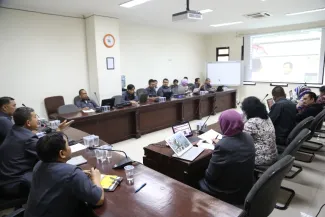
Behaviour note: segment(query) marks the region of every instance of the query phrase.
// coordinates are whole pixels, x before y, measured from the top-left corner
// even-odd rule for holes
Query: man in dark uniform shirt
[[[77,104],[75,104],[77,107],[82,109],[83,110],[87,110],[91,109],[95,110],[98,106],[99,107],[95,101],[90,99],[89,98],[86,91],[84,89],[80,89],[82,90],[79,90],[79,94],[80,100],[75,103]]]
[[[127,91],[123,92],[122,97],[122,102],[129,102],[134,103],[138,101],[138,97],[135,94],[135,86],[133,84],[129,84],[127,87]]]
[[[155,89],[155,81],[152,79],[151,78],[148,82],[148,86],[149,85],[146,89],[147,93],[149,97],[156,97],[157,95],[157,93]]]
[[[38,159],[36,151],[36,145],[38,138],[35,133],[37,129],[38,122],[36,114],[32,108],[24,107],[16,109],[13,115],[14,121],[15,123],[0,147],[0,157],[1,161],[0,166],[0,189],[1,195],[3,195],[7,198],[24,197],[28,195],[29,190],[32,177],[32,170]],[[59,126],[58,131],[66,127],[72,123],[72,121],[68,123],[65,121]]]
[[[288,136],[296,124],[296,115],[297,113],[295,104],[289,100],[286,99],[286,95],[283,88],[280,86],[275,86],[277,87],[273,88],[272,93],[273,99],[275,103],[271,108],[269,114],[270,119],[271,119],[275,129],[276,139],[276,144],[282,146],[286,145],[286,141]]]
[[[318,115],[323,109],[323,105],[321,104],[317,104],[316,102],[317,98],[315,93],[313,92],[309,92],[304,95],[302,100],[305,107],[305,109],[296,115],[296,122],[298,123],[306,118],[311,116],[314,117]]]
[[[201,88],[202,91],[209,91],[212,87],[210,83],[211,83],[211,80],[208,78],[206,78],[205,83]]]
[[[161,86],[158,90],[157,95],[161,97],[163,97],[164,93],[167,92],[172,92],[170,87],[167,85],[169,85],[169,81],[166,77],[163,81],[163,86]]]
[[[29,196],[25,213],[25,217],[33,217],[37,216],[48,217],[71,217],[88,216],[87,208],[86,210],[85,202],[93,206],[98,205],[102,205],[104,201],[104,192],[100,183],[101,181],[101,175],[99,171],[93,168],[89,171],[82,171],[79,167],[65,163],[71,158],[71,148],[69,147],[67,139],[65,135],[59,132],[55,132],[41,138],[36,145],[36,150],[40,160],[33,169],[33,177]]]
[[[16,104],[13,98],[9,97],[1,97],[0,100],[0,146],[11,129],[13,125],[12,118],[14,112],[16,108]]]
[[[194,83],[195,87],[196,88],[201,88],[201,85],[200,78],[196,78],[195,81],[195,85]]]

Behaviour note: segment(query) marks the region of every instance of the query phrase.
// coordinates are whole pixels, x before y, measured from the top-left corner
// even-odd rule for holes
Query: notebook
[[[80,155],[81,156],[74,157],[72,158],[68,161],[66,162],[69,164],[77,166],[87,163],[87,161],[84,157]]]
[[[120,183],[122,182],[123,178],[115,175],[103,175],[102,173],[101,178],[101,185],[105,191],[111,192],[115,190]]]

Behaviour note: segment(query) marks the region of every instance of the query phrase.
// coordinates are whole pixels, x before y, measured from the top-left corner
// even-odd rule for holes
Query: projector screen
[[[276,82],[295,83],[308,83],[323,84],[324,63],[325,41],[325,29],[318,28],[318,29],[303,30],[299,31],[283,32],[270,34],[246,36],[244,40],[245,46],[244,56],[245,60],[245,68],[244,81]]]

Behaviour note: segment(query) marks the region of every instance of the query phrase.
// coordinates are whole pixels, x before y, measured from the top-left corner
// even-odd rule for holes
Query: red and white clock
[[[113,35],[111,34],[106,34],[103,39],[104,44],[107,48],[111,48],[114,47],[115,43],[115,39]]]

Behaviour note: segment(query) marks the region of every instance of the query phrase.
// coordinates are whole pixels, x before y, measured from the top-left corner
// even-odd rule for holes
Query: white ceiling
[[[204,14],[204,20],[194,23],[176,23],[172,22],[172,14],[179,12],[184,11],[186,7],[186,0],[153,0],[144,4],[129,9],[120,7],[119,5],[129,0],[0,0],[0,6],[5,7],[55,14],[73,16],[89,16],[94,14],[115,17],[121,20],[159,27],[175,29],[192,32],[203,33],[207,33],[231,31],[237,31],[260,28],[312,22],[316,21],[325,20],[325,11],[295,16],[285,16],[286,13],[291,13],[321,8],[325,7],[325,0],[267,0],[263,1],[259,0],[190,0],[190,9],[194,10],[209,9],[214,9],[212,13]],[[243,17],[244,14],[255,12],[267,12],[273,15],[269,18],[253,20]],[[243,21],[244,23],[238,25],[214,28],[209,26],[212,24],[217,24],[237,21]]]

